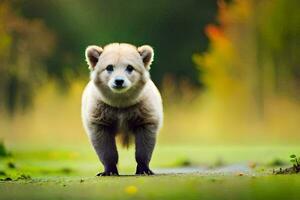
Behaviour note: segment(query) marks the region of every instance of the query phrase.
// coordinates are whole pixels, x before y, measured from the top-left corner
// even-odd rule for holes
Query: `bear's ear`
[[[150,68],[150,66],[153,60],[154,54],[153,48],[151,46],[147,45],[145,45],[138,47],[138,51],[141,56],[143,62],[146,69],[149,70]]]
[[[93,70],[97,63],[100,56],[103,51],[104,50],[100,47],[95,45],[90,45],[92,46],[88,46],[85,51],[85,55],[87,63],[88,63],[90,71],[91,70]]]

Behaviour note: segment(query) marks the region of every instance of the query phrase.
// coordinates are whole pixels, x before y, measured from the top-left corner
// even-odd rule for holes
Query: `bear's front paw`
[[[139,166],[138,164],[136,171],[136,175],[154,175],[154,172],[149,169],[149,167],[145,166]]]
[[[111,172],[107,171],[106,171],[104,172],[99,173],[95,176],[119,176],[118,172],[114,172],[110,171]]]
[[[97,174],[97,176],[119,176],[118,170],[116,166],[112,165],[108,165],[106,166],[105,167],[105,171]]]

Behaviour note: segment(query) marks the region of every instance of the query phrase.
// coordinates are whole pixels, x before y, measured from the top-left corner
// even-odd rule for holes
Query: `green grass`
[[[272,163],[289,164],[289,154],[299,154],[300,147],[296,146],[202,146],[157,146],[151,165],[153,169],[174,168],[186,165],[206,167],[208,169],[215,167],[229,166],[235,164],[246,166],[251,163],[258,165],[247,173],[241,173],[237,170],[232,173],[214,173],[210,171],[198,173],[158,175],[147,177],[127,176],[133,174],[135,169],[134,153],[132,149],[120,151],[120,162],[119,166],[120,172],[123,176],[117,177],[95,177],[96,173],[103,170],[92,149],[84,149],[76,147],[64,148],[66,149],[15,147],[11,148],[12,157],[0,158],[0,170],[6,174],[0,174],[0,178],[10,177],[14,181],[0,181],[0,199],[81,199],[85,198],[94,199],[215,199],[300,199],[300,175],[272,175],[271,170],[280,166],[271,166]]]
[[[89,178],[73,177],[55,177],[25,181],[2,183],[0,185],[0,191],[1,199],[81,199],[86,198],[91,199],[213,199],[254,199],[258,200],[275,199],[299,199],[300,195],[299,186],[300,188],[300,177],[297,175],[252,177],[253,176],[222,176],[193,174],[187,175],[159,175],[151,177],[93,177]],[[129,186],[137,189],[136,192],[127,191]]]

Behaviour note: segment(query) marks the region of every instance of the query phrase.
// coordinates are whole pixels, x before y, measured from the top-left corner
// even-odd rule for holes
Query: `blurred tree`
[[[248,124],[256,124],[250,121],[256,118],[260,123],[265,117],[266,106],[270,104],[270,99],[274,99],[283,96],[291,101],[300,97],[299,92],[300,81],[299,76],[300,66],[300,58],[298,55],[300,51],[300,30],[299,26],[300,22],[300,18],[299,11],[300,1],[296,0],[275,0],[271,1],[267,0],[235,0],[229,3],[223,1],[219,1],[219,12],[218,17],[219,25],[207,25],[206,32],[211,42],[207,53],[200,55],[195,55],[194,59],[203,73],[202,79],[207,87],[207,96],[214,108],[215,116],[227,118],[225,123],[237,126],[237,122]]]
[[[83,53],[86,46],[90,44],[96,44],[103,45],[113,42],[126,42],[141,45],[146,43],[153,46],[156,53],[154,66],[152,69],[152,78],[160,84],[165,74],[171,74],[178,78],[187,78],[193,83],[199,83],[197,72],[194,67],[191,57],[194,52],[200,52],[205,50],[207,46],[207,40],[203,33],[203,27],[208,23],[214,21],[217,6],[215,0],[206,0],[202,1],[194,0],[181,1],[163,0],[144,1],[136,0],[125,1],[121,0],[113,0],[109,1],[101,0],[76,0],[71,3],[67,0],[50,0],[44,1],[36,0],[24,1],[16,1],[20,7],[24,16],[31,18],[43,18],[49,27],[57,32],[59,45],[49,65],[49,72],[56,77],[64,78],[65,71],[69,72],[72,71],[78,74],[83,72],[88,73],[84,61]]]
[[[46,28],[42,21],[38,20],[27,20],[17,15],[15,11],[11,7],[9,1],[2,1],[0,4],[0,108],[2,109],[7,108],[10,113],[13,113],[17,107],[24,108],[30,104],[35,90],[44,79],[45,74],[44,71],[45,67],[44,62],[50,55],[55,45],[55,38],[53,33]]]
[[[177,1],[165,0],[142,1],[138,0],[125,1],[119,0],[106,1],[102,0],[76,0],[71,3],[67,0],[49,0],[45,1],[35,0],[5,0],[0,3],[1,7],[0,26],[1,85],[0,104],[13,113],[18,104],[24,108],[29,105],[35,90],[47,77],[63,83],[59,86],[66,86],[76,78],[81,76],[87,78],[88,71],[84,58],[85,47],[90,44],[104,45],[113,42],[126,42],[141,45],[146,43],[153,46],[156,53],[154,66],[151,73],[154,81],[160,84],[165,75],[172,75],[177,79],[171,84],[178,85],[183,81],[199,85],[198,73],[194,67],[191,57],[194,52],[200,52],[206,50],[207,40],[203,33],[203,27],[209,22],[213,22],[217,6],[215,0],[196,1],[198,0]]]
[[[300,50],[300,17],[299,13],[300,1],[296,0],[291,0],[287,1],[283,0],[276,0],[270,1],[259,2],[258,4],[259,8],[266,7],[265,12],[260,12],[258,16],[257,32],[258,56],[258,65],[261,71],[263,82],[262,88],[263,88],[265,94],[267,89],[274,94],[278,94],[296,97],[299,98],[300,76],[300,58],[299,54]]]

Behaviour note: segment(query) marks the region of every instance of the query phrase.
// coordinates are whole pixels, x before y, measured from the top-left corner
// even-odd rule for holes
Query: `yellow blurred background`
[[[72,6],[59,3],[33,1],[27,4],[23,1],[0,1],[0,103],[0,139],[10,146],[50,146],[87,145],[88,140],[83,130],[80,117],[80,108],[81,94],[88,79],[88,69],[84,61],[84,48],[91,43],[102,44],[123,40],[130,43],[142,44],[146,43],[153,44],[157,56],[154,64],[152,77],[161,90],[164,102],[165,114],[164,126],[159,137],[159,143],[195,145],[270,144],[299,144],[300,101],[300,59],[299,55],[300,45],[300,18],[298,13],[299,1],[295,0],[286,1],[282,0],[236,0],[232,1],[212,1],[206,4],[210,12],[206,13],[200,11],[201,2],[195,6],[194,0],[182,4],[193,13],[188,19],[185,12],[169,8],[168,4],[153,8],[160,18],[149,17],[147,13],[141,17],[146,23],[129,18],[124,19],[129,27],[124,33],[112,32],[122,20],[122,15],[105,19],[112,22],[99,21],[99,26],[95,27],[96,21],[91,21],[90,30],[83,34],[75,24],[71,27],[69,22],[75,17],[79,24],[84,24],[84,29],[89,26],[83,23],[94,16],[86,12],[83,1],[79,1]],[[39,7],[50,10],[44,12],[34,10]],[[162,35],[156,34],[149,29],[157,29]],[[59,12],[55,18],[53,12],[57,7]],[[106,33],[98,33],[107,25]],[[178,24],[171,24],[177,15]],[[203,19],[196,28],[198,18]],[[118,9],[112,3],[111,9]],[[104,3],[99,0],[99,8]],[[141,11],[147,7],[140,5]],[[140,36],[135,37],[138,29]],[[170,32],[174,34],[174,38],[170,37]]]

